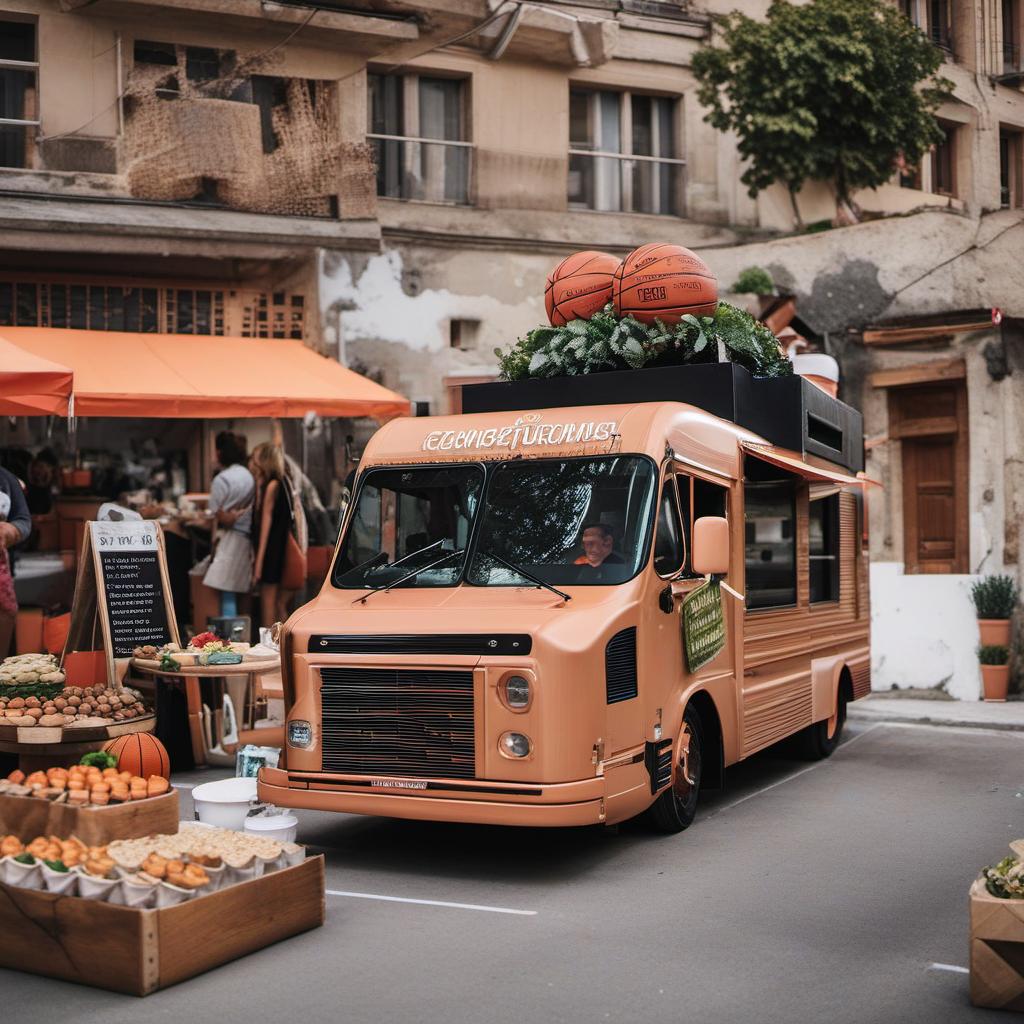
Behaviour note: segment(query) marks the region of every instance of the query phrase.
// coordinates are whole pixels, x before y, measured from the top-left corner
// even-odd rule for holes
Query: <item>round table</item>
[[[64,763],[69,759],[77,759],[86,753],[101,749],[110,740],[126,734],[152,731],[155,726],[155,715],[147,714],[136,719],[120,722],[111,722],[107,726],[69,727],[0,727],[0,753],[16,754],[19,758],[19,768],[26,772],[53,767],[56,762]]]
[[[229,686],[232,680],[241,680],[247,689],[255,678],[280,669],[280,657],[263,658],[246,660],[234,665],[182,665],[177,671],[161,669],[159,660],[136,658],[130,659],[132,667],[155,678],[178,679],[183,681],[186,696],[192,752],[196,766],[210,763],[209,751],[205,742],[202,721],[202,704],[200,690],[200,678],[223,678]]]

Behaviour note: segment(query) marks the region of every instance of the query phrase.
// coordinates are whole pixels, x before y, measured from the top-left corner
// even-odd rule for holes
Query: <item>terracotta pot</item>
[[[999,646],[1010,647],[1011,624],[1009,619],[979,619],[980,645],[985,646]]]
[[[1009,676],[1009,665],[981,665],[983,688],[983,700],[988,701],[1005,701],[1007,696]]]

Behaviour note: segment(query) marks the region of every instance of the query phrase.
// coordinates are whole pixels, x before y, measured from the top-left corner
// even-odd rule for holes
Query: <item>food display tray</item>
[[[325,913],[324,858],[318,855],[296,865],[163,909],[134,909],[93,900],[10,886],[0,882],[0,966],[139,996],[148,995],[294,935],[323,925]]]
[[[29,746],[48,747],[58,747],[62,744],[94,744],[128,734],[153,731],[156,722],[155,715],[150,714],[126,721],[111,721],[109,725],[81,727],[56,727],[0,725],[0,751],[17,752],[8,748]]]
[[[142,800],[111,804],[101,807],[79,807],[35,797],[0,794],[0,834],[13,834],[26,843],[39,836],[77,837],[90,846],[103,845],[116,839],[125,839],[178,832],[179,817],[179,792],[172,788],[167,793]]]

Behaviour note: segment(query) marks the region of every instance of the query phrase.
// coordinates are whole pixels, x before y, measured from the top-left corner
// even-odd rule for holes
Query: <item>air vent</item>
[[[649,774],[652,796],[670,784],[672,772],[672,739],[666,739],[655,742],[649,741],[645,743],[644,761]]]
[[[532,648],[532,638],[526,634],[463,634],[335,635],[311,635],[308,646],[309,653],[338,654],[418,654],[482,655],[529,655]]]
[[[636,638],[636,627],[630,627],[615,634],[607,644],[605,656],[607,703],[612,704],[637,697]]]

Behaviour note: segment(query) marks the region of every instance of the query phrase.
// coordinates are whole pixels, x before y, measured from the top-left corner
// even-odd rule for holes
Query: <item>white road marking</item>
[[[933,971],[940,971],[961,974],[969,974],[969,968],[956,965],[933,962],[925,969]]]
[[[325,890],[327,895],[420,905],[435,906],[448,908],[525,916],[536,916],[538,912],[534,911],[464,903],[425,899],[417,899],[349,891]]]
[[[808,766],[760,789],[748,794],[733,802],[708,814],[706,818],[712,818],[734,808],[747,801],[793,780],[828,763],[828,759],[824,759]],[[864,736],[889,723],[879,723],[873,725],[844,742],[838,747],[832,757],[836,757],[846,748]]]

